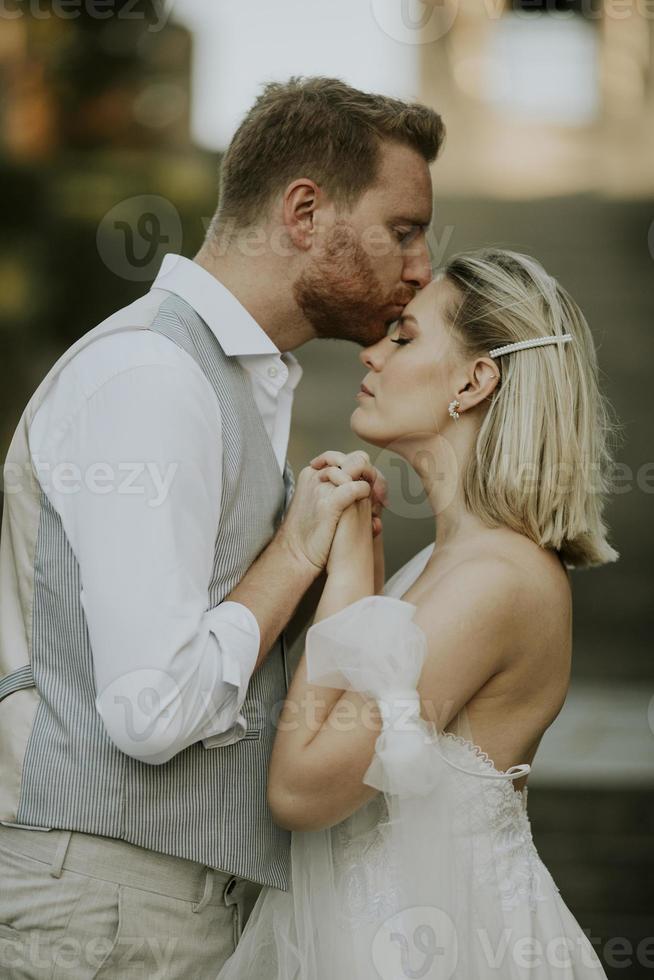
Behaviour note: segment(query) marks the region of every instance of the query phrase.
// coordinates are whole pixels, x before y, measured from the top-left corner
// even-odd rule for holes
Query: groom
[[[358,91],[335,79],[310,78],[269,85],[245,117],[222,161],[220,205],[195,260],[167,254],[150,292],[88,332],[62,355],[32,397],[19,422],[5,465],[5,503],[0,550],[0,974],[10,976],[213,978],[238,941],[247,909],[261,886],[289,887],[289,834],[273,824],[266,802],[266,772],[278,711],[287,687],[283,632],[303,595],[322,572],[341,512],[369,488],[359,480],[335,489],[309,467],[301,472],[296,491],[286,459],[293,393],[302,372],[291,351],[312,338],[340,338],[367,346],[381,340],[406,303],[431,279],[425,232],[432,216],[430,169],[444,137],[440,117],[428,108]]]

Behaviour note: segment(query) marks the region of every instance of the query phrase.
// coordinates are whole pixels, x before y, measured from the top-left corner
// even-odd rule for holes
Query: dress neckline
[[[448,731],[440,731],[438,737],[445,737],[464,747],[474,756],[475,760],[481,762],[485,769],[498,776],[507,776],[506,782],[511,781],[507,775],[508,770],[500,770],[481,747],[467,738]],[[527,784],[522,789],[518,790],[512,785],[511,789],[516,796],[521,796],[524,802],[526,802],[527,796]]]

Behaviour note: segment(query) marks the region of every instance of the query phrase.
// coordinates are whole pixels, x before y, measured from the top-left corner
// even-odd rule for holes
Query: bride
[[[268,798],[275,821],[292,831],[292,888],[261,892],[234,955],[219,973],[219,980],[344,980],[600,978],[605,976],[595,950],[567,907],[533,844],[527,810],[527,778],[540,740],[564,704],[570,674],[572,609],[569,570],[617,560],[601,518],[610,462],[608,406],[599,389],[596,353],[589,327],[576,304],[536,261],[518,253],[489,249],[457,256],[408,306],[388,337],[360,353],[367,371],[350,424],[360,439],[401,455],[419,474],[436,519],[436,539],[383,586],[380,526],[369,497],[352,505],[343,516],[334,540],[324,592],[281,713],[269,771]],[[375,478],[366,455],[327,452],[312,462],[326,481]]]

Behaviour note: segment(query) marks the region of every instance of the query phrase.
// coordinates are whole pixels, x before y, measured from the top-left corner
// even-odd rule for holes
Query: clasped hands
[[[386,506],[387,490],[386,481],[378,469],[371,464],[368,454],[362,451],[348,453],[327,451],[314,458],[299,474],[293,499],[283,525],[280,529],[295,554],[310,563],[318,574],[325,569],[331,574],[342,567],[350,568],[373,550],[373,538],[380,546],[382,527],[382,510]]]
[[[337,487],[349,482],[362,480],[368,483],[371,489],[370,495],[366,498],[370,503],[372,532],[373,538],[382,533],[382,512],[387,503],[387,481],[381,472],[371,464],[368,454],[363,451],[357,451],[347,454],[335,451],[327,451],[312,459],[309,465],[320,472],[320,482],[330,482]]]

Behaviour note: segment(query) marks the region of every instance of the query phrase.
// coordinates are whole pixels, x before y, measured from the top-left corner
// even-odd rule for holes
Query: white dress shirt
[[[254,614],[242,604],[227,601],[207,611],[208,594],[222,491],[222,439],[220,406],[211,384],[191,357],[167,338],[151,330],[134,329],[111,334],[82,349],[63,368],[32,421],[29,435],[31,458],[41,486],[59,514],[80,569],[82,603],[87,621],[96,681],[96,705],[110,737],[123,752],[150,763],[163,763],[199,739],[209,749],[242,739],[247,724],[241,710],[260,645],[260,630]],[[169,253],[151,289],[171,291],[187,301],[207,323],[228,356],[235,356],[250,376],[255,400],[283,473],[289,436],[293,394],[303,372],[294,355],[281,352],[235,297],[201,265]]]

